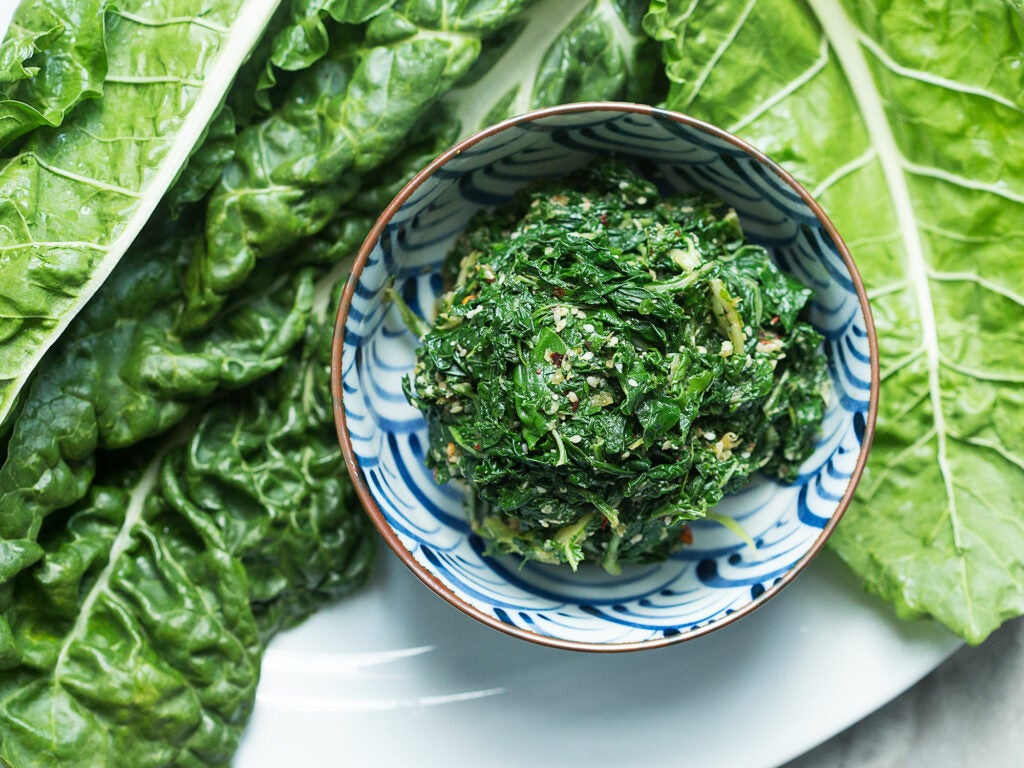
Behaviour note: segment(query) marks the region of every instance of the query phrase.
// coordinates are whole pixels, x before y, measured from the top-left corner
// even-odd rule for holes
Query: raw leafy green
[[[5,154],[0,169],[0,248],[4,278],[0,285],[0,336],[5,348],[0,363],[0,425],[6,422],[21,389],[44,353],[109,274],[180,171],[222,101],[236,70],[255,44],[276,3],[259,0],[192,0],[164,7],[146,3],[120,3],[107,9],[100,3],[23,4],[11,23],[16,35],[4,44],[3,57],[13,68],[3,76],[15,79],[0,106],[0,130],[8,141],[34,127],[21,138],[13,154]],[[61,123],[62,115],[83,98],[98,96],[75,107],[73,120]],[[26,56],[28,45],[40,50]]]
[[[338,455],[329,395],[321,383],[329,368],[329,336],[313,327],[290,367],[208,410],[196,426],[181,430],[152,451],[108,454],[102,485],[94,482],[86,498],[47,522],[38,539],[47,556],[39,568],[13,582],[0,644],[4,673],[0,680],[0,753],[5,765],[103,766],[228,765],[251,709],[264,646],[276,632],[303,619],[315,608],[348,592],[365,579],[374,554],[365,516],[353,513],[357,503]]]
[[[0,280],[4,435],[0,488],[0,761],[21,765],[226,765],[251,708],[262,649],[273,633],[361,581],[369,554],[333,438],[324,390],[324,352],[342,256],[351,253],[378,212],[414,170],[460,135],[524,109],[566,100],[627,98],[679,108],[737,131],[784,163],[816,192],[849,240],[870,288],[882,344],[883,396],[874,453],[856,501],[832,541],[838,552],[903,615],[931,614],[974,642],[1024,607],[1020,498],[1024,497],[1021,343],[1024,275],[1012,266],[1022,246],[1024,23],[1019,2],[942,3],[767,0],[737,4],[660,0],[628,0],[543,0],[527,10],[519,0],[295,1],[275,15],[250,62],[217,70],[238,80],[219,113],[219,98],[204,102],[206,141],[185,166],[186,149],[161,166],[152,153],[95,153],[157,113],[142,101],[171,83],[127,82],[161,50],[175,50],[166,61],[197,72],[198,38],[262,25],[247,3],[240,15],[219,15],[229,0],[199,2],[104,5],[106,46],[96,46],[95,3],[65,1],[27,4],[0,49]],[[89,222],[99,197],[55,200],[43,181],[89,191],[37,162],[87,175],[96,168],[53,165],[63,141],[88,146],[99,171],[137,173],[116,182],[137,193],[181,178],[156,221],[77,319],[68,323],[102,279],[161,192],[125,201],[125,225],[109,211]],[[146,25],[142,8],[193,17],[193,24]],[[657,69],[639,20],[661,43],[666,67]],[[33,212],[48,213],[46,231],[23,231]],[[13,412],[14,395],[34,370],[36,381]],[[107,113],[111,133],[84,132]],[[167,48],[154,40],[182,33],[188,39]],[[39,367],[39,355],[66,328]],[[333,542],[323,531],[350,531]]]
[[[526,0],[510,0],[481,8],[449,8],[461,4],[403,2],[376,14],[355,43],[340,34],[334,48],[292,81],[282,104],[272,115],[239,134],[235,155],[210,199],[206,211],[206,244],[189,270],[189,292],[179,328],[188,334],[211,324],[229,294],[245,281],[258,260],[278,255],[302,239],[319,231],[358,190],[359,176],[393,155],[409,129],[472,65],[480,51],[482,38],[527,6]]]
[[[660,102],[663,76],[658,65],[657,48],[640,27],[647,0],[564,0],[560,3],[545,2],[529,16],[529,23],[500,49],[500,57],[483,72],[471,72],[444,101],[455,105],[466,128],[476,129],[529,110],[572,101],[607,100],[612,93],[614,98],[649,103]]]
[[[144,238],[103,288],[102,299],[88,305],[57,346],[58,354],[47,357],[25,399],[6,447],[5,461],[0,468],[0,536],[7,540],[31,542],[38,533],[46,516],[80,499],[92,480],[96,448],[120,448],[165,431],[180,422],[202,399],[225,387],[240,387],[281,367],[305,330],[313,298],[313,275],[306,269],[284,280],[269,276],[205,337],[184,341],[172,332],[180,301],[180,274],[191,254],[194,238],[166,236],[169,226],[154,237]]]
[[[70,111],[83,100],[100,97],[107,68],[107,61],[101,0],[64,0],[23,7],[12,22],[0,48],[0,154],[12,142],[35,128],[43,125],[58,126]]]
[[[1019,3],[985,0],[964,6],[949,3],[765,0],[738,8],[721,3],[655,0],[644,23],[661,42],[672,88],[666,104],[737,132],[791,169],[819,198],[847,240],[868,287],[879,337],[883,387],[873,451],[855,500],[831,542],[871,590],[893,604],[900,616],[931,615],[973,644],[981,641],[1003,621],[1024,612],[1024,314],[1024,271],[1017,266],[1024,243],[1024,131],[1024,12]]]
[[[329,34],[324,20],[330,18],[339,23],[358,24],[365,22],[394,5],[395,0],[300,0],[292,4],[290,12],[290,23],[273,37],[273,52],[269,63],[281,69],[294,71],[307,68],[327,53],[330,45]]]
[[[206,409],[195,429],[188,452],[180,452],[164,465],[164,488],[170,503],[183,513],[215,518],[214,532],[222,538],[224,548],[243,562],[249,585],[249,599],[261,637],[266,641],[280,630],[294,625],[318,608],[349,592],[366,578],[375,550],[368,519],[362,514],[338,450],[329,389],[323,384],[329,378],[332,325],[329,319],[342,284],[336,271],[326,274],[321,285],[336,287],[316,302],[303,342],[294,348],[288,365],[245,391],[241,398],[231,397]]]
[[[791,481],[815,444],[825,410],[827,373],[819,334],[797,317],[812,293],[776,268],[765,249],[745,242],[736,217],[716,200],[693,196],[660,197],[657,187],[618,161],[604,161],[568,178],[528,191],[498,211],[477,216],[460,239],[445,265],[454,276],[452,288],[441,298],[434,324],[423,333],[407,395],[425,414],[429,428],[428,462],[439,482],[462,478],[474,492],[470,521],[492,551],[553,563],[596,561],[613,574],[621,563],[661,560],[679,548],[687,522],[706,516],[725,494],[747,485],[756,471]]]

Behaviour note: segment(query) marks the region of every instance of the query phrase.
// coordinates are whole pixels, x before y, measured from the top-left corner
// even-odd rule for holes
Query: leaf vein
[[[55,175],[104,191],[108,191],[135,199],[142,197],[137,191],[79,174],[49,163],[44,160],[34,152],[28,152],[20,156],[22,163],[25,158],[31,158],[42,168]]]
[[[1024,113],[1024,107],[1008,98],[988,90],[939,76],[929,72],[903,66],[890,57],[876,42],[866,35],[861,34],[859,39],[861,44],[872,53],[879,62],[887,69],[894,74],[915,80],[922,83],[989,100],[1020,113]]]
[[[931,279],[942,282],[971,282],[991,292],[1002,296],[1024,308],[1024,296],[974,272],[931,272]]]
[[[871,482],[869,496],[873,496],[878,489],[888,478],[899,465],[904,457],[931,441],[935,436],[935,432],[933,428],[924,433],[916,440],[901,450],[887,461],[883,468]],[[918,399],[918,402],[926,398],[926,396]]]
[[[794,93],[825,69],[829,61],[829,51],[827,39],[823,37],[820,46],[819,57],[811,66],[769,97],[755,105],[752,111],[735,122],[727,129],[730,133],[739,134],[745,127],[780,103],[786,98]]]
[[[205,19],[199,17],[179,16],[169,17],[162,19],[156,19],[131,12],[118,8],[112,8],[113,12],[125,19],[143,26],[156,27],[178,25],[193,25],[222,34],[229,32],[227,28]]]
[[[953,432],[950,433],[951,438],[963,443],[995,452],[999,456],[1022,471],[1024,471],[1024,458],[1016,455],[1011,452],[1002,445],[994,441],[986,440],[980,438],[963,436]]]
[[[1024,384],[1024,374],[1004,373],[993,372],[962,365],[942,356],[940,360],[943,367],[976,380],[993,383]]]
[[[862,42],[863,37],[838,0],[809,0],[810,5],[829,38],[861,112],[870,141],[877,151],[886,186],[892,199],[898,225],[903,241],[908,279],[914,287],[918,307],[921,336],[927,359],[928,385],[936,444],[936,457],[944,487],[950,514],[955,518],[957,514],[952,471],[947,457],[946,436],[947,429],[941,393],[938,329],[937,318],[928,275],[928,263],[913,200],[906,175],[909,171],[903,158],[885,107],[885,102],[866,59]]]
[[[709,58],[707,64],[701,72],[695,81],[690,98],[691,102],[701,90],[715,68],[741,31],[756,4],[757,0],[749,0],[738,15],[735,23],[723,41]]]
[[[830,188],[843,179],[851,175],[857,171],[867,166],[878,157],[874,148],[871,147],[860,155],[834,171],[819,183],[812,192],[812,196],[816,198],[820,197]]]
[[[885,368],[880,374],[880,381],[884,381],[891,376],[910,365],[924,356],[924,348],[917,348],[911,352]]]
[[[995,184],[978,181],[938,168],[904,161],[903,167],[906,172],[914,175],[936,179],[967,190],[983,192],[995,195],[1016,203],[1024,204],[1024,193],[1020,193]]]
[[[104,82],[111,83],[130,85],[143,85],[166,84],[179,85],[200,88],[205,83],[201,80],[190,79],[178,76],[170,75],[130,75],[108,74]]]

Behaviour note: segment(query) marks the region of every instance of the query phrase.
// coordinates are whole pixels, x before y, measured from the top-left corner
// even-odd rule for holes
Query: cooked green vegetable
[[[852,0],[761,0],[738,9],[725,3],[653,0],[645,25],[662,42],[666,71],[673,84],[666,104],[734,131],[786,165],[818,197],[849,244],[869,291],[879,339],[882,374],[879,417],[871,457],[854,501],[830,543],[868,586],[907,617],[930,615],[975,644],[1006,620],[1024,612],[1024,270],[1019,267],[1024,241],[1024,61],[1024,10],[1019,2],[981,0],[964,6],[899,0],[869,3]]]
[[[662,559],[677,548],[687,522],[707,515],[724,494],[746,485],[757,471],[790,481],[813,448],[824,412],[828,379],[820,335],[798,317],[811,292],[779,270],[763,248],[745,243],[734,213],[721,211],[721,202],[691,195],[661,198],[655,185],[613,160],[521,195],[514,204],[475,218],[450,255],[448,265],[457,275],[420,347],[407,394],[427,417],[430,440],[428,462],[440,483],[455,477],[466,481],[479,501],[471,509],[473,527],[495,551],[575,567],[583,560],[599,561],[607,571],[618,572],[620,563]]]

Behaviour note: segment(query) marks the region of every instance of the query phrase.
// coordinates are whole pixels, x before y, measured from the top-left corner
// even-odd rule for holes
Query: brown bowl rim
[[[734,623],[766,603],[794,580],[820,552],[845,513],[861,478],[873,440],[879,400],[879,358],[876,332],[864,283],[847,246],[829,217],[809,192],[784,168],[747,142],[716,126],[683,113],[639,103],[610,101],[606,102],[575,102],[533,110],[491,125],[460,140],[428,164],[407,183],[383,211],[366,237],[353,264],[338,306],[332,343],[330,387],[337,435],[347,468],[359,500],[387,545],[422,583],[447,602],[469,616],[498,631],[540,645],[564,650],[598,652],[625,652],[664,647],[692,640]],[[834,513],[808,551],[791,568],[760,595],[742,607],[720,618],[686,631],[655,639],[616,643],[591,643],[551,637],[508,624],[464,601],[414,558],[412,553],[404,547],[376,504],[355,457],[347,430],[341,374],[344,330],[357,281],[375,244],[395,213],[423,183],[448,162],[481,141],[515,126],[547,117],[595,111],[624,112],[655,116],[695,128],[732,144],[752,157],[784,181],[809,207],[831,237],[852,279],[864,317],[869,347],[871,381],[868,411],[859,454],[847,488]]]

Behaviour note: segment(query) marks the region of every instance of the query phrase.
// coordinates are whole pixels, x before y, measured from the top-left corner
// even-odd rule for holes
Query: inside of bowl
[[[519,630],[580,644],[641,643],[676,637],[716,622],[765,598],[819,545],[850,486],[861,450],[871,389],[871,363],[867,326],[852,277],[835,242],[810,206],[780,173],[725,137],[659,112],[596,110],[549,116],[491,134],[459,153],[411,192],[383,230],[359,277],[345,329],[342,363],[343,402],[353,450],[380,514],[424,570],[473,609]],[[825,337],[833,389],[818,449],[804,464],[798,482],[785,486],[764,478],[724,501],[717,511],[733,518],[756,544],[754,548],[718,522],[694,523],[693,541],[665,563],[626,567],[618,577],[586,565],[578,570],[483,556],[483,544],[466,525],[464,489],[454,485],[438,486],[423,462],[427,439],[424,418],[406,399],[402,382],[414,365],[417,340],[385,293],[392,286],[412,309],[429,320],[442,286],[439,269],[453,241],[478,210],[502,204],[532,180],[565,174],[609,152],[630,158],[665,189],[712,191],[736,210],[748,237],[769,248],[780,265],[816,291],[808,318]]]

